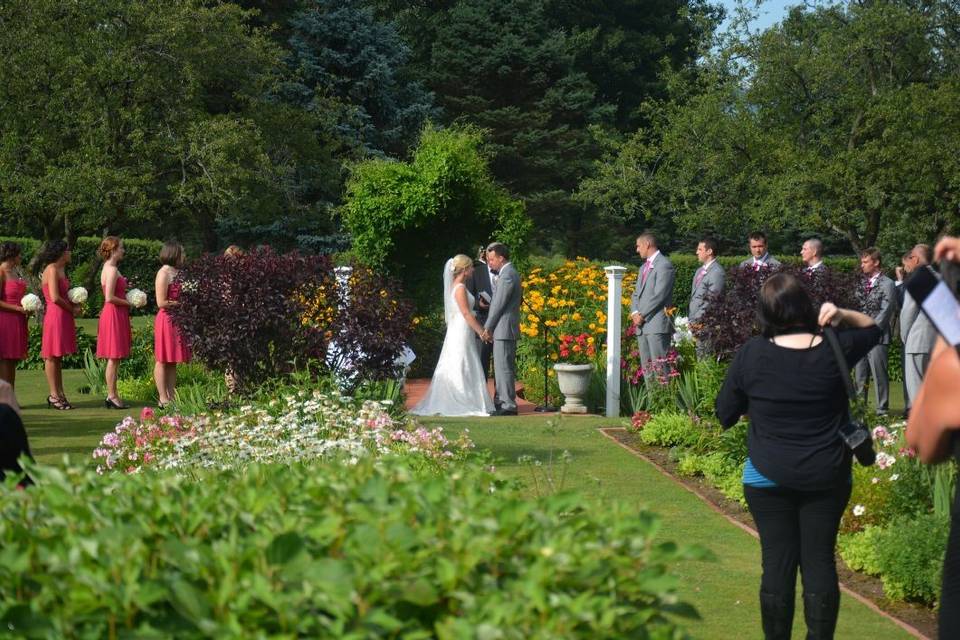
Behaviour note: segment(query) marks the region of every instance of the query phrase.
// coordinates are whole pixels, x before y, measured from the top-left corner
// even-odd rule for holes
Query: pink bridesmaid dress
[[[166,309],[160,309],[155,318],[155,358],[158,363],[184,363],[191,361],[191,353],[189,347],[183,339]],[[175,282],[168,285],[167,294],[168,300],[179,300],[180,284]]]
[[[77,349],[75,320],[73,315],[54,303],[50,298],[47,286],[43,286],[43,291],[46,307],[43,323],[41,353],[41,358],[59,357],[75,353]],[[67,293],[70,287],[70,283],[67,277],[59,278],[58,285],[60,297],[67,299]]]
[[[100,358],[115,359],[129,357],[131,349],[131,327],[128,307],[105,302],[99,318],[96,356]],[[126,294],[127,279],[120,275],[116,280],[114,296],[120,298],[124,298]]]
[[[21,313],[0,309],[0,360],[21,360],[27,357],[28,334],[27,317]],[[21,279],[5,278],[2,293],[3,301],[9,304],[19,306],[21,300],[26,293],[27,287],[26,282]]]

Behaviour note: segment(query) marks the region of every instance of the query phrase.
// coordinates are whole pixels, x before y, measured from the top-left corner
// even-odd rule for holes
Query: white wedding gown
[[[458,308],[448,324],[442,350],[426,396],[410,412],[416,415],[469,416],[488,416],[494,409],[480,360],[478,346],[474,334]],[[474,297],[467,290],[468,308],[474,307]],[[458,287],[465,286],[461,283],[452,288],[448,295],[452,297]],[[453,306],[457,308],[455,300],[452,300]]]

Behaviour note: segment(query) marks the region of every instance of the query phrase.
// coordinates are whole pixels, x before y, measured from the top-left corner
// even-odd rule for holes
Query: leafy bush
[[[656,415],[647,422],[639,434],[642,442],[649,445],[691,447],[696,445],[704,435],[704,429],[699,425],[694,423],[688,415],[673,413],[661,413]]]
[[[381,159],[367,160],[356,165],[347,184],[345,203],[342,209],[344,226],[353,238],[353,249],[362,262],[374,268],[388,270],[402,278],[405,286],[421,304],[434,302],[440,290],[439,275],[445,260],[458,253],[473,254],[471,249],[494,238],[505,243],[520,257],[531,226],[522,201],[514,199],[493,181],[482,150],[483,136],[480,130],[470,127],[441,130],[429,126],[424,128],[410,162]]]
[[[869,526],[862,532],[841,537],[839,548],[841,556],[851,568],[880,576],[886,595],[892,599],[918,601],[932,606],[939,597],[942,573],[942,565],[949,533],[950,518],[933,514],[912,515],[900,516],[881,526]]]
[[[680,559],[705,557],[702,551],[658,540],[659,518],[618,501],[596,509],[584,509],[584,496],[566,492],[534,501],[479,466],[466,466],[450,474],[416,473],[397,458],[346,465],[338,460],[313,465],[253,466],[243,470],[200,471],[194,477],[165,473],[105,479],[88,470],[45,468],[31,470],[38,484],[29,491],[0,490],[0,622],[5,630],[25,638],[72,637],[238,637],[255,630],[264,637],[525,638],[683,638],[674,616],[696,616],[692,607],[676,598],[676,581],[668,569]]]
[[[798,267],[787,266],[781,269],[762,269],[758,271],[747,268],[728,268],[724,289],[713,301],[699,321],[701,326],[695,331],[698,338],[705,341],[711,351],[720,357],[729,357],[756,332],[756,313],[760,288],[769,276],[779,272],[786,272],[796,276],[817,307],[823,302],[830,301],[840,307],[860,309],[858,293],[863,288],[863,279],[855,273],[823,268],[813,276]]]

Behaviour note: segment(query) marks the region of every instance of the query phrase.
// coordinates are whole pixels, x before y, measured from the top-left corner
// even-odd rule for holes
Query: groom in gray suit
[[[492,278],[493,295],[483,333],[482,339],[487,342],[493,342],[493,355],[496,393],[494,399],[496,410],[492,415],[504,416],[517,414],[516,391],[516,351],[520,330],[521,283],[519,275],[509,260],[509,249],[501,243],[493,242],[486,249],[486,259]]]
[[[877,411],[878,415],[886,415],[889,407],[889,383],[887,362],[892,330],[892,320],[897,312],[897,296],[894,281],[882,273],[881,253],[875,248],[868,248],[861,252],[860,263],[864,279],[863,292],[863,303],[866,313],[871,316],[882,333],[879,344],[872,348],[854,367],[854,376],[858,394],[865,394],[867,381],[872,376],[875,384]]]
[[[719,294],[723,290],[725,279],[725,273],[723,267],[716,261],[718,254],[718,241],[710,236],[703,238],[698,244],[696,255],[702,266],[695,272],[692,283],[688,320],[692,323],[698,322],[711,302],[708,298]]]
[[[641,361],[644,365],[651,360],[666,355],[673,331],[673,325],[665,310],[672,300],[675,277],[675,269],[669,259],[659,251],[656,238],[652,232],[645,232],[636,239],[636,251],[644,261],[639,272],[634,292],[631,297],[631,319],[636,329]]]

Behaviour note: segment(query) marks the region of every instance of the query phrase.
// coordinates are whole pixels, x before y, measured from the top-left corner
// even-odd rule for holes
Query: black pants
[[[939,611],[939,639],[958,638],[960,633],[960,513],[957,500],[955,500],[950,533],[943,567],[942,590]],[[956,496],[960,499],[960,493]]]
[[[745,497],[759,532],[762,552],[762,570],[761,591],[787,598],[794,598],[798,567],[801,572],[804,593],[823,594],[839,594],[835,557],[835,546],[840,520],[850,497],[851,485],[845,484],[834,489],[822,491],[798,491],[780,487],[764,488],[744,486]]]

